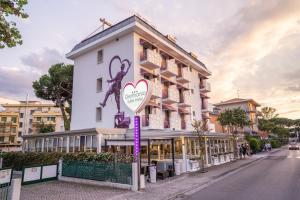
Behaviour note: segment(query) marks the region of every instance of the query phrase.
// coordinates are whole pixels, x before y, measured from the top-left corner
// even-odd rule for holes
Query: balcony
[[[163,103],[170,104],[175,103],[179,101],[179,96],[178,91],[175,85],[172,85],[168,87],[163,87],[162,94],[162,99]]]
[[[151,98],[154,99],[161,98],[162,96],[162,87],[161,83],[159,83],[151,82],[152,86],[151,84],[152,88],[152,94]]]
[[[183,84],[190,82],[190,76],[189,76],[190,74],[187,67],[183,68],[182,67],[178,67],[178,71],[177,82]]]
[[[152,70],[160,68],[161,64],[161,59],[162,61],[160,54],[150,49],[147,49],[142,52],[141,51],[140,60],[140,65],[141,65],[146,68],[150,70]]]
[[[161,75],[162,75],[169,78],[169,77],[176,76],[177,74],[177,65],[174,60],[164,60],[162,61],[161,70]]]
[[[208,112],[202,112],[202,119],[207,120],[205,119],[210,119],[209,114]]]
[[[178,95],[180,96],[179,101],[179,102],[178,106],[181,107],[190,107],[191,105],[191,99],[190,95],[189,95],[185,92],[184,94]]]
[[[150,114],[146,115],[142,115],[142,127],[146,129],[163,129],[162,125],[162,121],[160,117],[160,115],[154,114]]]
[[[199,88],[200,86],[200,92],[204,93],[209,92],[211,91],[211,87],[210,83],[206,82],[202,83],[201,85],[201,82]]]

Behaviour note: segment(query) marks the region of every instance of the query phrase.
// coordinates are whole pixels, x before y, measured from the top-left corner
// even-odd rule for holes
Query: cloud
[[[25,70],[6,68],[2,67],[1,69],[0,67],[0,86],[1,84],[0,96],[4,96],[10,98],[14,98],[18,97],[19,98],[26,97],[26,93],[31,93],[29,94],[33,95],[32,85],[32,81],[36,78],[38,77],[38,75]]]
[[[9,67],[0,67],[0,82],[1,88],[0,93],[0,97],[17,98],[23,100],[26,96],[27,93],[29,93],[31,99],[36,99],[32,86],[32,82],[38,79],[42,74],[46,74],[51,65],[61,62],[67,62],[63,55],[55,49],[44,48],[41,52],[33,52],[21,57],[21,61],[26,67],[13,68]]]
[[[31,68],[31,70],[36,71],[43,72],[41,73],[46,73],[47,71],[51,66],[51,65],[62,62],[67,62],[64,55],[55,49],[44,48],[41,52],[35,53],[37,52],[33,52],[29,54],[22,57],[21,58],[21,62],[25,65]]]

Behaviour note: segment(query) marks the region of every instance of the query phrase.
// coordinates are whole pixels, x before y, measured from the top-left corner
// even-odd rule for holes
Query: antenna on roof
[[[237,89],[237,96],[239,100],[240,95],[240,91],[241,90]]]
[[[100,22],[102,22],[102,26],[101,24],[102,30],[104,30],[106,24],[109,28],[111,26],[113,25],[104,18],[100,18]]]
[[[105,28],[105,24],[106,25],[109,27],[110,27],[113,25],[104,18],[100,18],[100,20],[99,20],[101,23],[100,27],[99,27],[90,34],[83,40],[85,40],[93,35],[97,32],[99,31],[100,28],[102,32]]]

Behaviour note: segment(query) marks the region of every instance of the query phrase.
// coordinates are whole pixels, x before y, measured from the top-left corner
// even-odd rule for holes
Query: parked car
[[[295,142],[291,142],[289,145],[289,150],[300,150],[299,144]]]

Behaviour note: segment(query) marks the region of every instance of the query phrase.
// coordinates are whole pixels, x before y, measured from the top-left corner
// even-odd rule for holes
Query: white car
[[[292,141],[289,145],[289,150],[300,150],[300,148],[298,144],[299,143],[293,142]]]

